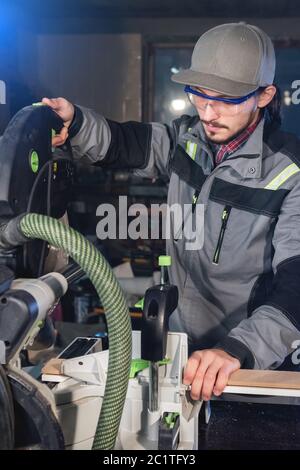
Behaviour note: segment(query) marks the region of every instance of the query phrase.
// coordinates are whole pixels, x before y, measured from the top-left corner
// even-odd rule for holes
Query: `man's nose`
[[[219,116],[215,111],[213,105],[212,105],[209,103],[207,103],[204,111],[202,111],[201,116],[201,118],[205,121],[209,122],[219,117]]]

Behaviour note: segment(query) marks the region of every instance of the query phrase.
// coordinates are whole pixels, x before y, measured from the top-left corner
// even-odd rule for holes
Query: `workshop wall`
[[[34,94],[39,97],[48,96],[48,97],[63,96],[74,102],[94,109],[102,113],[109,118],[122,121],[127,120],[141,120],[141,36],[137,34],[120,34],[116,35],[102,34],[40,34],[34,35],[25,33],[19,38],[18,57],[20,74],[27,86],[34,90]],[[28,51],[28,42],[32,45]]]
[[[0,72],[7,82],[8,92],[8,101],[5,114],[3,107],[0,111],[0,133],[5,126],[6,116],[14,114],[17,110],[33,101],[38,101],[43,95],[54,96],[64,96],[75,102],[95,109],[111,119],[122,121],[133,119],[152,118],[148,101],[152,85],[144,74],[147,45],[158,41],[181,42],[192,41],[208,28],[224,22],[246,20],[261,27],[276,41],[287,42],[300,40],[300,17],[289,17],[277,18],[211,17],[195,18],[93,18],[83,17],[44,19],[33,23],[27,22],[21,27],[16,28],[14,42],[0,51]]]

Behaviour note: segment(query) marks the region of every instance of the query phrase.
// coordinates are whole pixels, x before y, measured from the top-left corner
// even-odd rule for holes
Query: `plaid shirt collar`
[[[212,147],[214,152],[215,162],[216,166],[225,160],[232,154],[244,145],[250,136],[254,131],[259,123],[261,119],[261,114],[256,121],[251,125],[247,128],[235,138],[228,143],[227,144],[217,145],[214,144]]]

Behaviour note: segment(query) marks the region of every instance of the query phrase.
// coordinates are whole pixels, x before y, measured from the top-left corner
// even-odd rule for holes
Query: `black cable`
[[[69,285],[75,282],[76,282],[86,276],[86,275],[85,271],[81,268],[80,268],[78,264],[74,262],[69,263],[69,264],[58,271],[59,272],[65,277]]]
[[[47,167],[48,166],[53,163],[57,161],[69,161],[71,160],[67,157],[56,157],[52,159],[47,161],[42,167],[32,187],[29,198],[26,211],[28,214],[31,210],[31,207],[35,190],[36,190],[37,184],[39,183],[40,179],[44,172]]]
[[[56,157],[51,159],[44,163],[39,172],[35,180],[31,189],[27,205],[26,213],[30,213],[33,200],[35,192],[40,181],[47,167],[50,167],[51,177],[52,179],[52,163],[59,161],[70,161],[69,157],[65,157],[59,156],[61,157]],[[24,269],[26,270],[27,265],[28,251],[26,243],[23,248],[23,261]],[[50,212],[51,210],[51,187],[49,192],[49,186],[47,189],[47,213],[48,211],[48,204],[50,204]],[[49,185],[49,172],[48,174],[48,187]],[[40,269],[42,257],[41,258],[39,268]],[[43,255],[44,257],[44,252]]]

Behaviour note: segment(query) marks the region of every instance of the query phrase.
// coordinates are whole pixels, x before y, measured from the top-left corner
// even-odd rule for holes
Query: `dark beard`
[[[246,130],[248,126],[248,124],[247,124],[240,130],[227,139],[222,141],[216,141],[212,139],[207,136],[207,140],[212,143],[218,145],[225,145],[232,141],[233,140]]]
[[[236,138],[241,134],[249,127],[251,120],[252,122],[252,118],[250,119],[249,117],[249,120],[247,124],[240,130],[238,131],[233,135],[227,139],[223,141],[217,141],[217,142],[212,139],[205,133],[208,142],[209,142],[216,145],[225,145],[227,144]],[[261,116],[261,111],[258,115],[257,120],[260,120]]]

